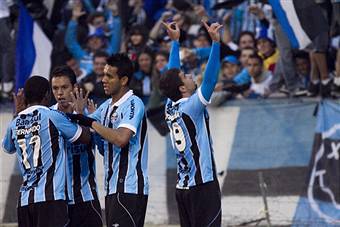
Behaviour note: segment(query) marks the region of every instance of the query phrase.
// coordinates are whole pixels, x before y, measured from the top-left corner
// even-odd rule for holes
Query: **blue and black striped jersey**
[[[73,123],[62,113],[58,111],[50,109],[44,106],[35,105],[28,108],[21,112],[10,124],[7,130],[3,143],[4,151],[10,153],[17,153],[18,160],[21,172],[23,176],[23,182],[20,189],[19,202],[19,206],[24,206],[33,203],[56,200],[66,200],[66,155],[65,146],[66,142],[74,142],[78,139],[82,132],[81,127]]]
[[[104,140],[104,154],[105,176],[105,190],[107,195],[119,192],[123,193],[142,194],[147,195],[149,189],[147,168],[148,152],[147,129],[147,124],[143,102],[130,90],[119,100],[115,103],[112,103],[110,98],[105,102],[90,116],[94,118],[104,126],[115,129],[122,127],[130,129],[134,133],[129,142],[125,147],[121,148]]]
[[[66,144],[67,158],[67,185],[69,204],[73,204],[98,199],[96,179],[95,149],[93,139],[91,144],[78,144],[68,143]],[[51,107],[53,109],[58,109],[58,104],[56,104]]]

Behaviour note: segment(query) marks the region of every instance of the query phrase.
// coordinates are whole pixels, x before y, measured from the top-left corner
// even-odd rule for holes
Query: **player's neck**
[[[73,109],[71,105],[66,106],[68,107],[63,107],[62,105],[58,105],[58,110],[65,113],[73,113]]]
[[[110,103],[114,104],[115,103],[126,94],[129,90],[129,89],[128,87],[124,87],[126,88],[122,88],[117,94],[111,96],[112,98],[112,102]]]

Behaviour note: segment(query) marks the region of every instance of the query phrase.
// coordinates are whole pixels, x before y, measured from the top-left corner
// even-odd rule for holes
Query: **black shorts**
[[[68,206],[68,214],[70,222],[68,226],[69,227],[102,227],[103,225],[101,210],[100,204],[98,200],[93,200],[91,201],[83,202]]]
[[[42,202],[26,205],[28,206],[19,207],[17,208],[18,214],[18,226],[21,227],[62,227],[66,226],[68,222],[67,207],[67,202],[63,200],[59,200],[53,201]]]
[[[176,198],[178,207],[180,222],[181,227],[221,227],[221,195],[219,185],[217,181],[214,181],[195,186],[189,189],[176,189]]]
[[[147,204],[148,196],[146,195],[142,195],[123,193],[114,193],[116,194],[109,195],[105,197],[105,208],[106,220],[107,226],[132,227],[144,227],[144,222]]]

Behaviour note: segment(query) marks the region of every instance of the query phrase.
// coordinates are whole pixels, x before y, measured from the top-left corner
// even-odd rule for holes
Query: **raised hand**
[[[163,21],[162,22],[163,26],[164,25],[171,40],[176,40],[178,41],[180,37],[180,30],[177,24],[176,23],[176,22],[167,23]]]
[[[204,21],[202,21],[203,24],[207,30],[211,38],[214,42],[219,42],[220,40],[220,34],[219,30],[224,26],[216,22],[211,24],[210,26]]]
[[[26,105],[25,101],[24,92],[23,88],[20,88],[16,94],[14,92],[12,93],[14,101],[15,107],[15,115],[24,110],[25,108],[26,110]]]
[[[86,94],[84,97],[84,93],[82,88],[79,89],[78,86],[75,86],[74,90],[71,94],[73,110],[77,112],[78,113],[83,113],[84,109],[87,105],[88,98],[89,92],[88,90]]]
[[[95,112],[95,111],[97,108],[97,103],[96,105],[92,99],[88,99],[87,110],[88,108],[88,113],[90,114],[94,112]]]
[[[264,11],[257,5],[251,5],[251,7],[250,5],[248,9],[249,11],[249,12],[255,15],[260,19],[264,19],[265,17]]]
[[[87,13],[84,11],[82,11],[82,5],[81,1],[75,1],[74,4],[72,11],[72,19],[74,20],[78,20],[78,18]]]

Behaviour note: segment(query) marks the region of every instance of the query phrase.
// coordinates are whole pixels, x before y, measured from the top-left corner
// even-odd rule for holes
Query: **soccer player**
[[[89,117],[80,114],[69,116],[74,120],[78,120],[79,124],[90,127],[96,131],[103,139],[104,143],[105,187],[106,194],[105,201],[105,207],[107,226],[127,226],[142,227],[144,223],[148,197],[148,184],[147,161],[148,157],[147,124],[143,102],[129,89],[129,84],[134,72],[132,63],[128,56],[123,54],[115,54],[108,58],[107,64],[104,70],[104,76],[102,80],[105,94],[112,96],[106,101]]]
[[[68,213],[70,221],[68,227],[98,227],[103,225],[101,215],[101,209],[98,197],[96,180],[95,151],[92,137],[92,142],[89,144],[81,144],[67,143],[66,145],[68,166],[67,179],[67,185],[69,202]],[[84,99],[82,92],[79,93],[77,88],[75,88],[76,80],[76,76],[73,70],[67,66],[59,66],[54,69],[51,75],[51,86],[54,97],[57,102],[52,108],[67,113],[73,113],[75,110],[72,102],[74,98],[73,99],[72,94],[80,97],[84,103],[88,100],[86,95]]]
[[[5,152],[10,153],[16,152],[21,172],[23,176],[23,181],[20,191],[17,211],[19,227],[64,227],[68,224],[66,185],[66,158],[65,143],[66,141],[75,143],[80,142],[86,144],[90,142],[90,134],[88,130],[84,130],[78,125],[71,122],[63,113],[46,107],[49,103],[51,95],[49,83],[45,78],[38,76],[33,76],[27,80],[24,86],[24,96],[27,104],[27,108],[20,112],[16,118],[10,123],[3,141],[3,147]]]
[[[213,42],[209,58],[204,75],[202,84],[196,91],[196,85],[191,75],[186,75],[179,69],[180,65],[179,58],[179,43],[180,31],[176,23],[163,23],[167,30],[169,36],[172,40],[172,45],[170,55],[169,68],[160,79],[160,90],[168,99],[165,110],[166,118],[170,131],[173,147],[176,153],[177,163],[177,176],[176,197],[179,213],[181,227],[221,226],[221,197],[220,190],[216,175],[216,171],[209,127],[209,117],[206,108],[217,82],[219,67],[220,69],[220,37],[219,30],[223,26],[215,22],[209,26],[204,22],[203,23]]]

